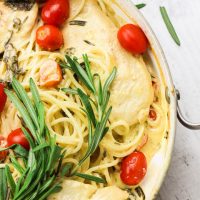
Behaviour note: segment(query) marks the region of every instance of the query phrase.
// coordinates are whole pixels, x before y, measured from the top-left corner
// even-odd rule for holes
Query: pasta
[[[59,51],[52,52],[41,50],[35,41],[35,33],[38,27],[42,25],[41,19],[35,19],[34,22],[24,40],[18,37],[17,42],[13,47],[18,53],[18,67],[24,73],[18,74],[18,79],[31,97],[29,85],[29,79],[32,78],[38,86],[40,96],[45,106],[45,120],[51,136],[56,136],[56,141],[66,152],[63,162],[77,165],[79,161],[84,155],[88,146],[88,121],[87,116],[81,108],[83,106],[79,97],[75,95],[65,93],[58,88],[79,88],[92,98],[92,96],[80,81],[76,79],[73,72],[67,69],[64,73],[62,81],[57,88],[46,88],[40,86],[40,68],[47,60],[62,61],[66,53],[77,56],[79,63],[83,62],[81,54],[87,53],[92,69],[92,73],[98,73],[104,83],[112,69],[121,61],[116,59],[116,55],[99,44],[92,35],[90,38],[95,45],[82,44],[82,46],[77,46],[75,52],[68,52],[77,41],[70,34],[75,34],[74,37],[79,37],[74,32],[84,27],[74,27],[70,30],[69,25],[64,26],[62,30],[65,37],[70,36],[73,42],[65,38],[65,46]],[[120,164],[123,158],[135,151],[142,142],[144,136],[148,135],[148,142],[140,149],[146,156],[148,163],[159,148],[161,143],[168,129],[167,104],[162,84],[154,73],[152,69],[148,71],[145,69],[143,73],[146,80],[141,80],[142,82],[147,80],[149,94],[147,98],[144,97],[141,105],[137,104],[134,112],[129,111],[128,102],[126,108],[123,113],[129,117],[120,117],[115,114],[122,111],[114,107],[108,124],[109,130],[92,157],[86,160],[80,168],[80,172],[96,176],[105,178],[107,184],[98,183],[86,181],[96,189],[108,186],[116,186],[122,189],[128,188],[120,179]],[[70,20],[82,20],[83,16],[87,16],[90,11],[90,4],[94,4],[102,15],[108,16],[108,20],[112,21],[114,27],[117,28],[123,24],[123,19],[116,15],[110,5],[110,1],[104,0],[98,0],[98,6],[95,0],[71,0],[71,11]],[[19,113],[9,100],[0,116],[0,131],[5,137],[13,130],[21,126],[21,121]],[[8,69],[4,58],[0,63],[0,79],[8,81],[15,75],[12,73],[8,74]],[[128,55],[128,57],[134,57],[135,66],[147,68],[148,64],[143,60],[142,56],[136,56]],[[10,164],[13,177],[17,180],[20,175],[18,171]],[[156,112],[156,120],[153,120],[148,116],[150,108]],[[112,90],[115,95],[115,85],[111,90],[111,106],[117,96],[112,96]],[[69,179],[84,183],[84,179],[73,177]],[[123,69],[118,68],[119,73],[123,73]],[[3,164],[11,162],[7,158]],[[141,92],[145,93],[142,88],[138,88]],[[131,114],[135,117],[128,119]],[[89,32],[86,38],[90,36]],[[153,86],[150,84],[153,80]],[[23,160],[19,161],[23,164]]]

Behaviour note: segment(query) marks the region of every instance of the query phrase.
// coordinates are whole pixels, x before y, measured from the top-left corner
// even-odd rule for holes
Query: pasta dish
[[[165,94],[165,89],[151,65],[147,60],[146,55],[150,45],[143,31],[134,22],[126,21],[117,14],[111,5],[111,0],[68,0],[30,1],[8,1],[0,1],[0,162],[0,200],[12,199],[17,200],[40,200],[44,199],[53,200],[111,200],[140,200],[145,199],[145,193],[142,188],[141,184],[148,172],[148,166],[152,158],[158,150],[163,140],[166,140],[168,131],[168,104]]]

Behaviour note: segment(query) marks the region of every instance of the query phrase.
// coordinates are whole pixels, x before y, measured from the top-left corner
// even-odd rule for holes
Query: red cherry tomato
[[[122,47],[128,51],[135,54],[139,54],[143,53],[147,50],[148,46],[148,40],[144,33],[140,27],[132,24],[126,24],[119,29],[118,34],[118,39]]]
[[[63,36],[61,32],[57,27],[50,25],[46,25],[39,27],[36,33],[36,41],[39,46],[44,49],[49,51],[53,51],[59,49],[64,43]]]
[[[7,100],[7,96],[4,91],[4,87],[5,87],[1,82],[0,84],[0,112],[2,112],[5,106]]]
[[[156,110],[150,109],[149,116],[154,122],[157,118],[157,113],[154,111]]]
[[[67,0],[50,0],[48,1],[47,2],[42,9],[41,17],[45,24],[48,24],[58,26],[62,25],[69,16],[69,1]]]
[[[8,135],[7,140],[8,146],[11,146],[15,144],[18,144],[25,148],[27,151],[28,149],[29,151],[30,147],[29,143],[24,134],[21,128],[19,128],[13,131]]]
[[[2,136],[0,134],[0,148],[5,148],[7,144],[6,139]],[[4,151],[0,152],[0,161],[5,159],[7,155],[8,151]]]
[[[141,152],[136,151],[131,154],[123,159],[121,166],[121,172],[120,176],[122,181],[127,185],[136,185],[140,183],[146,174],[147,168],[147,163],[145,155]]]

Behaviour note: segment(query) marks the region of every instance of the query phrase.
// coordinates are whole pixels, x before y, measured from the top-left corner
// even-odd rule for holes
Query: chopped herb
[[[137,4],[136,6],[139,10],[140,9],[146,6],[146,4],[142,3],[141,4]]]
[[[143,198],[144,199],[145,199],[145,195],[141,187],[139,185],[136,189],[135,187],[135,191],[137,192],[138,196]]]
[[[166,87],[165,92],[165,96],[166,100],[168,103],[169,105],[171,102],[170,96],[169,92],[169,89],[170,88]]]
[[[175,30],[173,24],[172,26],[171,20],[170,20],[165,7],[160,7],[160,11],[163,19],[167,28],[169,32],[176,44],[180,46],[181,44],[178,36]]]
[[[78,20],[72,20],[74,21],[70,21],[69,24],[70,25],[76,25],[81,26],[85,26],[87,22],[86,21]]]
[[[145,200],[145,195],[141,187],[139,185],[138,187],[131,189],[124,189],[129,193],[129,197],[128,200],[136,199],[139,200]]]
[[[84,42],[92,46],[94,46],[96,45],[87,40],[84,40]]]

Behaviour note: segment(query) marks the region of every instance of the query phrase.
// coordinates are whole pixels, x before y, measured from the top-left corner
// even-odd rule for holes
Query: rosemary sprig
[[[139,9],[140,9],[146,6],[146,4],[144,3],[140,3],[142,4],[136,4],[135,6]]]
[[[45,123],[44,116],[44,107],[39,95],[37,88],[35,84],[31,78],[30,81],[30,89],[32,94],[33,100],[30,99],[20,83],[13,77],[12,86],[14,92],[5,89],[6,94],[16,107],[25,123],[26,127],[21,127],[31,147],[28,153],[23,147],[14,144],[11,148],[15,151],[15,155],[10,157],[12,164],[21,175],[16,182],[13,179],[11,174],[10,169],[7,165],[2,173],[1,169],[0,179],[0,194],[2,194],[2,191],[6,192],[5,186],[10,188],[11,199],[16,200],[22,200],[26,199],[35,200],[41,200],[45,199],[50,195],[61,190],[61,187],[59,183],[56,178],[59,176],[59,169],[62,164],[62,160],[64,155],[61,148],[56,143],[56,139],[51,137]],[[24,167],[18,162],[17,157],[23,158],[24,162]],[[27,130],[28,128],[32,136],[30,134]],[[6,149],[0,149],[1,152]],[[6,184],[5,179],[8,183]],[[2,185],[5,187],[1,187]]]
[[[160,7],[160,11],[163,19],[168,30],[171,36],[177,45],[180,46],[181,44],[179,38],[169,17],[167,11],[165,7]]]
[[[80,98],[84,107],[83,109],[86,114],[88,118],[88,148],[85,154],[81,160],[80,160],[78,165],[72,171],[72,175],[77,175],[77,171],[78,167],[82,165],[95,151],[99,145],[101,141],[110,128],[106,127],[112,108],[112,107],[107,108],[110,96],[109,89],[116,75],[116,68],[114,68],[112,72],[103,85],[100,78],[98,74],[92,75],[90,64],[89,60],[87,55],[83,55],[84,65],[85,71],[82,66],[78,63],[77,58],[70,58],[67,54],[66,56],[65,65],[75,73],[80,81],[84,84],[91,93],[95,100],[91,100],[91,98],[80,89],[69,89],[71,88],[61,89],[65,92],[72,94],[77,94]],[[80,178],[80,176],[91,180],[91,176],[78,174]],[[98,114],[96,117],[93,110],[96,109]],[[94,179],[99,180],[96,176]]]

